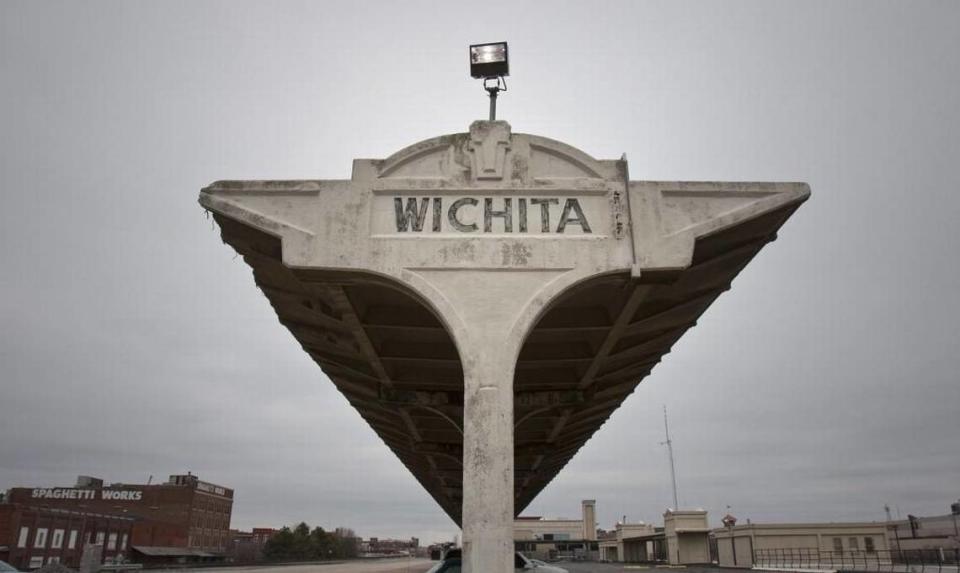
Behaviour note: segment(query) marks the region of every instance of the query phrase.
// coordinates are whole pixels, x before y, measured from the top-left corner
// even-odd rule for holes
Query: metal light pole
[[[495,78],[484,78],[484,89],[488,92],[490,101],[489,110],[489,121],[496,121],[496,105],[498,93],[501,91],[507,91],[506,83],[502,76]],[[493,80],[495,79],[497,83],[493,85],[487,84],[488,80]]]

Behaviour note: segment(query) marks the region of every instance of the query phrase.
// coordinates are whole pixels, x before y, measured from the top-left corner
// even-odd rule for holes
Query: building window
[[[29,565],[29,569],[37,569],[43,566],[43,556],[34,556],[30,558]]]
[[[859,551],[859,542],[858,538],[854,537],[850,537],[848,540],[850,550],[853,551]]]
[[[124,533],[122,536],[121,540],[120,547],[121,550],[125,550],[127,547],[128,538],[128,534]]]
[[[47,543],[47,535],[48,531],[47,528],[38,528],[35,535],[34,546],[36,548],[45,548]]]
[[[107,549],[111,551],[115,551],[117,546],[117,534],[117,532],[110,533],[108,540]]]
[[[24,548],[27,546],[27,542],[29,534],[29,527],[21,527],[20,530],[18,542],[17,547],[20,548]]]
[[[58,549],[62,548],[64,537],[65,531],[62,529],[54,529],[51,542],[51,547],[54,549]]]
[[[68,549],[75,549],[78,535],[78,530],[71,530],[69,535],[68,544]]]
[[[47,563],[49,564],[54,563],[60,563],[60,557],[58,556],[52,556],[47,559]]]
[[[874,553],[876,551],[873,537],[864,537],[864,542],[865,550],[870,553]]]
[[[843,550],[842,538],[837,537],[833,537],[833,550],[836,552],[842,552]]]
[[[104,543],[105,537],[105,532],[101,531],[96,533],[96,544],[102,545]]]

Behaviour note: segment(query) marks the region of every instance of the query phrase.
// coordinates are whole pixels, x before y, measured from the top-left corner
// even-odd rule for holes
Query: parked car
[[[7,563],[3,561],[0,561],[0,573],[20,573],[17,569]]]
[[[527,558],[519,552],[515,552],[515,571],[524,571],[530,573],[568,573],[567,570],[551,565],[538,560],[532,560]],[[462,562],[462,552],[459,548],[448,551],[443,560],[430,569],[427,573],[460,573]]]

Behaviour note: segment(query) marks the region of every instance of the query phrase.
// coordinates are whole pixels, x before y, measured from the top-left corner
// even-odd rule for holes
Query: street
[[[197,573],[238,573],[242,572],[259,573],[423,573],[437,562],[424,559],[397,558],[399,559],[376,559],[290,565],[259,565],[244,567],[201,568],[168,569],[165,571],[189,571]]]
[[[620,563],[582,562],[560,562],[551,564],[564,568],[570,573],[632,573],[636,572],[659,573],[671,573],[675,571],[681,571],[685,573],[716,573],[716,568],[704,566],[676,567]]]
[[[241,572],[260,573],[423,573],[437,562],[425,559],[400,559],[361,560],[325,563],[316,563],[296,565],[268,565],[258,566],[192,569],[183,569],[179,571],[190,571],[198,573],[237,573]],[[559,562],[550,564],[565,569],[571,573],[630,573],[647,571],[649,573],[671,573],[671,570],[681,569],[686,573],[706,573],[714,569],[709,567],[674,567],[616,563],[582,562]]]

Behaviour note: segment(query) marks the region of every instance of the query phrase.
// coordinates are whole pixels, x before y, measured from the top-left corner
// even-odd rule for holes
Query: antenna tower
[[[670,464],[674,509],[675,511],[679,509],[674,457],[672,446],[672,441],[669,435],[669,431],[666,405],[663,406],[664,416],[665,434],[666,440],[660,444],[662,445],[666,445],[668,449]]]

